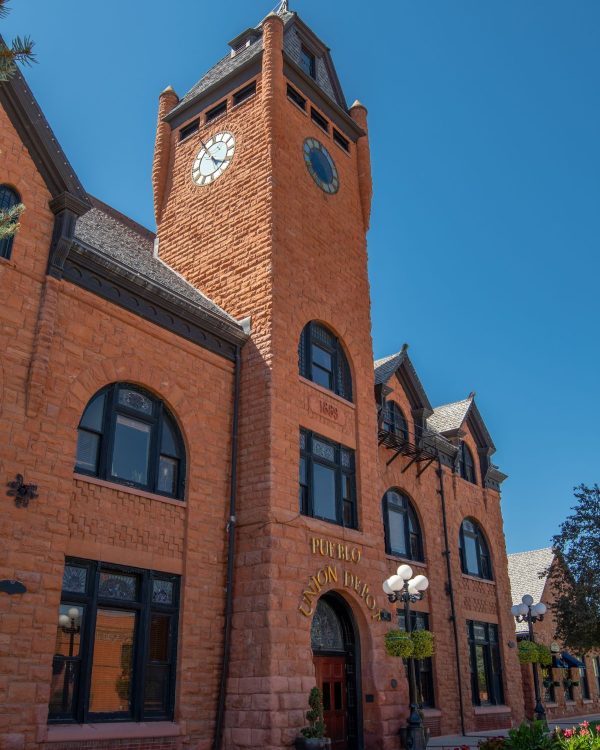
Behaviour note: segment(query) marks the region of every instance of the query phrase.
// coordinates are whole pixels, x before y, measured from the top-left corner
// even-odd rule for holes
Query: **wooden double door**
[[[332,740],[332,750],[349,750],[348,733],[349,724],[348,719],[348,697],[346,668],[347,660],[345,655],[336,656],[314,654],[315,673],[317,685],[323,694],[324,718],[326,726],[326,736]]]

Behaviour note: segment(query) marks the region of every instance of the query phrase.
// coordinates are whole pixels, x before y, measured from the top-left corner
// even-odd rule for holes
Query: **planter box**
[[[313,738],[297,737],[295,741],[295,746],[296,750],[325,750],[331,747],[331,738]]]

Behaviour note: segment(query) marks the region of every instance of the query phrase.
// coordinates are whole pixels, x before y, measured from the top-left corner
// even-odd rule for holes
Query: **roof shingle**
[[[539,576],[548,569],[555,557],[551,547],[528,551],[508,555],[508,570],[511,588],[512,604],[519,604],[525,594],[529,594],[534,598],[534,603],[538,603],[541,599],[547,579],[547,575]],[[517,633],[527,632],[527,623],[515,623]]]

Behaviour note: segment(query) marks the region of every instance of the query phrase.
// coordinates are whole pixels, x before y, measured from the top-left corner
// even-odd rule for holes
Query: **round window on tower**
[[[325,192],[332,194],[336,193],[339,188],[339,178],[335,164],[329,153],[323,144],[313,138],[307,138],[304,143],[304,158],[309,172],[318,186]]]

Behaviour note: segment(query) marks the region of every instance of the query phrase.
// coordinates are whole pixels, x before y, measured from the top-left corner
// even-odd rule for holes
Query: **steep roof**
[[[114,261],[139,277],[147,279],[171,294],[183,299],[213,316],[226,328],[241,332],[242,328],[236,320],[178,274],[155,255],[153,249],[155,234],[99,200],[90,196],[92,209],[78,219],[75,230],[75,240],[82,242]]]
[[[519,604],[525,594],[530,594],[536,603],[541,600],[546,582],[547,575],[539,575],[549,568],[554,558],[553,548],[542,548],[542,549],[527,551],[508,555],[508,570],[511,588],[512,604]],[[516,633],[527,632],[527,623],[516,623]]]
[[[406,392],[413,409],[424,409],[426,414],[431,412],[432,408],[424,389],[408,354],[408,345],[404,344],[399,352],[377,360],[374,363],[375,386],[383,386],[396,374]]]
[[[473,394],[466,399],[439,406],[434,408],[433,413],[427,420],[427,426],[435,432],[447,432],[460,429],[465,421],[473,400]]]

